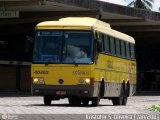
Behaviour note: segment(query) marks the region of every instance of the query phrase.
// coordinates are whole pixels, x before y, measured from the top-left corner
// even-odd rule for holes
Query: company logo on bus
[[[75,70],[77,71],[73,71],[73,75],[90,75],[90,72],[89,71],[85,71]]]
[[[48,74],[50,72],[48,71],[34,71],[35,74]]]

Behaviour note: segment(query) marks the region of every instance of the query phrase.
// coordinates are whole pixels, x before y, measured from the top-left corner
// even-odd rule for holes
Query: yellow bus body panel
[[[102,80],[102,78],[106,81],[104,82],[120,83],[120,84],[123,83],[124,80],[126,84],[129,81],[130,84],[136,84],[136,61],[132,60],[125,59],[113,56],[103,54],[99,54],[98,60],[96,65],[95,66],[95,79],[99,79]]]
[[[51,64],[46,66],[43,64],[32,64],[31,74],[32,78],[40,77],[44,78],[45,82],[45,85],[74,85],[81,84],[78,82],[82,79],[89,78],[91,78],[94,72],[91,71],[91,69],[92,65],[77,65],[79,66],[73,65],[51,65]],[[37,71],[47,71],[48,74],[37,74],[36,75]],[[64,80],[64,83],[62,84],[59,83],[59,80],[62,79]]]

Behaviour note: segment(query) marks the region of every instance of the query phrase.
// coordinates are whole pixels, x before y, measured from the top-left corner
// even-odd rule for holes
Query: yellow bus
[[[113,105],[127,105],[127,98],[135,93],[136,89],[136,70],[135,47],[135,42],[132,37],[112,29],[111,29],[110,25],[94,18],[84,17],[68,17],[66,18],[62,18],[57,21],[48,21],[37,24],[36,28],[34,45],[33,60],[31,67],[32,86],[31,87],[32,94],[36,96],[44,96],[44,105],[50,105],[52,100],[57,100],[65,98],[68,98],[69,104],[72,105],[88,105],[91,100],[91,106],[95,106],[99,105],[100,99],[107,99],[112,100]]]

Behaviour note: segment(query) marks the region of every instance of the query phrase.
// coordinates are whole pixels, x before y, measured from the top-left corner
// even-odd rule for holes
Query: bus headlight
[[[86,84],[90,84],[90,78],[86,78],[85,81]]]
[[[86,84],[93,85],[94,83],[94,79],[92,78],[82,78],[84,79],[80,79],[79,82],[81,84]]]
[[[33,84],[44,84],[44,78],[33,78]]]

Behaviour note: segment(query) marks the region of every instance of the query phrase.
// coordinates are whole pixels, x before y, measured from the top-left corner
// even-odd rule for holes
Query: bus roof
[[[134,39],[130,36],[125,34],[112,29],[111,30],[110,24],[104,22],[94,18],[86,17],[68,17],[66,18],[62,18],[57,21],[48,21],[42,22],[38,24],[37,23],[36,29],[70,29],[75,30],[73,29],[80,30],[95,30],[103,33],[114,37],[123,40],[133,43],[135,43]]]

